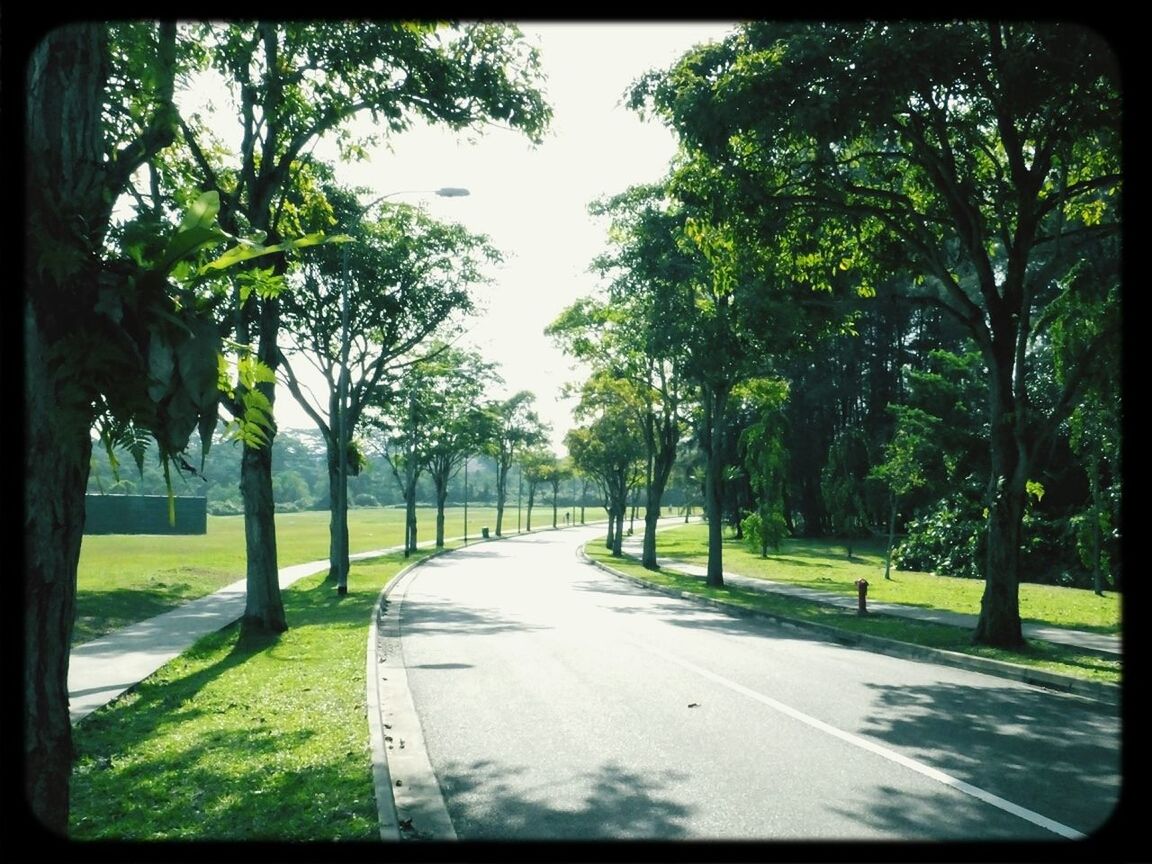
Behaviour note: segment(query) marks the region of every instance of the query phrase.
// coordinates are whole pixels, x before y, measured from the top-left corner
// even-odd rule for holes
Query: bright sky
[[[691,46],[723,37],[735,25],[721,22],[665,22],[643,23],[520,23],[527,39],[539,47],[546,77],[546,97],[554,112],[552,131],[540,146],[533,148],[521,134],[494,128],[472,142],[443,129],[415,128],[391,140],[391,149],[345,171],[344,180],[383,193],[455,186],[470,189],[469,198],[441,198],[417,191],[396,198],[414,203],[423,202],[436,218],[462,223],[474,232],[486,234],[507,259],[492,285],[477,293],[483,311],[461,343],[476,347],[499,365],[507,386],[493,398],[525,389],[535,392],[540,416],[552,425],[554,451],[564,456],[562,440],[570,426],[572,401],[560,398],[563,383],[585,378],[542,331],[573,300],[597,291],[597,279],[587,269],[605,243],[605,226],[587,214],[588,202],[664,176],[675,147],[673,135],[657,122],[642,122],[636,113],[619,104],[627,87],[645,71],[666,68]],[[313,428],[284,388],[280,388],[275,412],[282,428]]]

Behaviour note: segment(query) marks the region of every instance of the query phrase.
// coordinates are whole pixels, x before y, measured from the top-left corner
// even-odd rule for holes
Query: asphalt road
[[[1058,841],[1089,836],[1108,820],[1122,785],[1118,708],[960,669],[894,658],[821,640],[798,630],[747,620],[639,588],[582,562],[575,551],[582,541],[603,536],[601,528],[540,533],[471,547],[417,567],[393,593],[409,690],[423,733],[423,745],[459,840],[1022,841]]]

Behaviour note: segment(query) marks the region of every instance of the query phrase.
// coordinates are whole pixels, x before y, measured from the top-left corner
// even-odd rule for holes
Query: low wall
[[[85,534],[160,534],[169,535],[206,534],[207,524],[206,497],[178,497],[174,498],[175,512],[175,524],[169,522],[169,498],[165,495],[86,495]]]

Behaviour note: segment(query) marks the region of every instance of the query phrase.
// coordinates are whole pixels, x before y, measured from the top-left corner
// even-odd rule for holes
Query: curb
[[[390,579],[380,591],[369,630],[366,657],[366,708],[368,716],[372,769],[381,841],[398,841],[406,839],[456,839],[435,775],[427,759],[420,722],[411,701],[399,636],[399,609],[391,617],[386,607],[390,594],[427,562],[455,550],[446,549],[434,552],[404,567]],[[394,741],[406,753],[399,759]],[[413,827],[418,818],[422,829]]]
[[[837,643],[905,659],[924,660],[984,673],[1055,691],[1112,705],[1120,705],[1121,686],[1089,681],[1007,662],[973,656],[947,650],[914,645],[885,638],[853,633],[825,625],[745,608],[688,592],[668,589],[618,571],[588,556],[581,545],[579,552],[584,561],[616,577],[653,591],[715,608],[734,616],[768,620],[780,625],[810,631]]]

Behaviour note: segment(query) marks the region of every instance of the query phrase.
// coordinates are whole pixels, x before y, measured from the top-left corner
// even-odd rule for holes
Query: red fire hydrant
[[[865,579],[860,579],[855,582],[858,592],[858,614],[863,615],[867,614],[866,601],[868,583]]]

